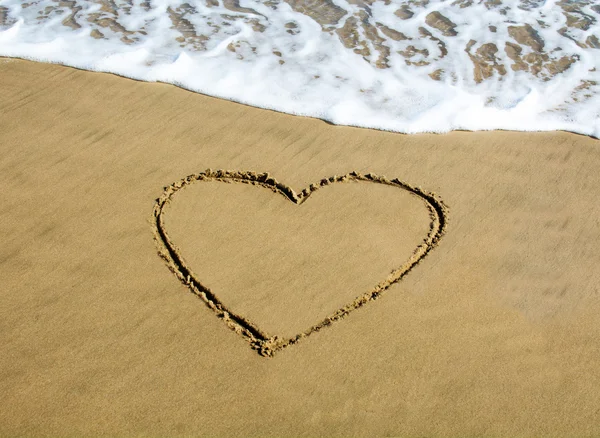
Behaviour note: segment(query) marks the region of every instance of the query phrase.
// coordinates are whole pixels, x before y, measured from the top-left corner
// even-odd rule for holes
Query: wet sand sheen
[[[118,77],[23,61],[1,60],[0,65],[0,168],[6,196],[0,218],[3,244],[0,248],[0,340],[3,353],[0,358],[0,435],[122,434],[191,435],[483,435],[598,435],[600,300],[598,196],[600,155],[597,140],[565,133],[532,134],[505,132],[409,136],[328,125],[320,121],[269,112],[193,94],[168,85],[140,83]],[[150,223],[153,205],[165,185],[207,168],[265,171],[298,190],[325,177],[355,171],[396,177],[439,194],[452,210],[447,232],[436,249],[382,297],[329,328],[268,360],[257,355],[178,282],[156,253]]]

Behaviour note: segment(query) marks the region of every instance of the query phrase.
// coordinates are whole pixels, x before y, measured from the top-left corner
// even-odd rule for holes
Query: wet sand
[[[23,61],[0,59],[0,171],[5,196],[0,218],[0,348],[0,435],[230,435],[385,435],[583,436],[600,434],[600,251],[597,246],[600,229],[600,143],[592,138],[567,133],[459,132],[442,135],[404,135],[330,125],[322,121],[269,112],[188,92],[169,85],[143,83],[109,75]],[[380,296],[323,329],[267,358],[261,356],[169,270],[154,239],[154,204],[167,186],[206,169],[265,172],[298,193],[325,178],[352,172],[395,178],[440,197],[448,208],[448,225],[438,243],[412,270]],[[262,187],[199,183],[182,190],[165,215],[167,228],[199,281],[230,307],[270,335],[298,333],[368,290],[405,262],[427,234],[430,216],[409,194],[374,190],[372,185],[348,182],[319,188],[301,207]]]

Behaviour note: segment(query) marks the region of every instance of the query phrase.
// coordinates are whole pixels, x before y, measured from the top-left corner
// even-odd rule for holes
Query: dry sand
[[[0,223],[0,435],[388,435],[540,435],[600,435],[600,205],[600,142],[569,133],[460,132],[443,135],[404,135],[328,125],[322,121],[279,114],[198,95],[168,85],[140,83],[110,75],[22,61],[0,60],[0,172],[4,192]],[[441,197],[450,210],[447,231],[434,249],[378,299],[269,358],[262,357],[175,277],[158,254],[153,235],[153,208],[164,187],[207,168],[268,173],[298,193],[321,179],[354,171],[393,177]],[[261,186],[199,181],[179,191],[165,213],[165,225],[198,280],[235,311],[271,335],[298,333],[374,286],[406,261],[428,233],[431,218],[422,201],[396,187],[354,181],[322,187],[300,206]]]

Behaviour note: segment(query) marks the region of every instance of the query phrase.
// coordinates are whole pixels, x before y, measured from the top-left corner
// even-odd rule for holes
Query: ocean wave
[[[600,7],[591,0],[458,0],[454,1],[330,0],[190,0],[186,2],[169,0],[48,0],[32,1],[0,0],[0,55],[63,64],[89,70],[109,72],[141,80],[167,82],[202,93],[273,110],[321,118],[334,123],[409,133],[503,129],[528,131],[543,130],[566,130],[600,138]]]

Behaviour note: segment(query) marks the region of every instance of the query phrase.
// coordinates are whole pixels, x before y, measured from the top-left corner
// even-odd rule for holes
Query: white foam
[[[256,11],[227,9],[221,0],[217,6],[204,1],[187,0],[195,11],[189,9],[185,16],[195,34],[209,37],[204,42],[189,36],[181,43],[182,33],[175,29],[170,14],[182,6],[183,1],[153,0],[148,11],[140,0],[115,2],[117,11],[109,12],[98,2],[76,0],[81,9],[75,16],[79,29],[62,24],[72,11],[52,0],[42,0],[26,5],[16,0],[0,0],[0,6],[8,9],[8,18],[0,30],[0,55],[64,64],[90,70],[110,72],[141,80],[172,83],[194,91],[260,107],[320,118],[336,123],[410,133],[423,132],[446,132],[454,129],[475,130],[505,129],[526,131],[545,130],[567,130],[600,138],[600,49],[582,46],[590,35],[600,38],[599,14],[591,9],[592,2],[575,2],[582,13],[592,17],[589,27],[567,29],[572,40],[558,32],[566,26],[566,16],[556,2],[549,0],[530,10],[522,10],[523,3],[517,0],[505,0],[501,6],[487,7],[482,1],[461,9],[458,2],[432,1],[420,8],[408,1],[376,2],[370,5],[335,0],[334,4],[346,10],[346,16],[335,25],[323,26],[305,14],[297,12],[285,2],[240,1],[240,6]],[[506,42],[517,42],[509,35],[508,26],[531,25],[543,39],[547,63],[568,55],[580,58],[562,73],[554,75],[543,69],[540,75],[513,70],[514,61],[504,51]],[[359,40],[363,39],[370,53],[364,56],[345,46],[335,32],[351,17],[366,12],[368,24],[376,27],[381,23],[408,36],[411,40],[397,41],[387,37],[380,29],[376,32],[390,52],[387,56],[388,68],[376,68],[381,54],[360,25],[356,29]],[[497,45],[496,61],[506,69],[504,76],[494,71],[493,76],[477,84],[473,72],[473,63],[465,49],[471,40],[477,41],[470,50],[472,54],[485,43]],[[426,15],[437,10],[456,24],[457,36],[444,36],[442,32],[426,24]],[[126,35],[116,27],[98,25],[89,14],[115,20],[130,33]],[[415,15],[404,21],[393,13],[402,5],[409,5]],[[410,45],[428,52],[407,58],[399,52],[407,51]],[[424,28],[445,44],[446,55],[435,40],[423,36],[420,28]],[[429,77],[437,70],[443,70],[439,82]],[[102,31],[103,39],[91,38],[92,30]],[[534,51],[521,44],[523,57]],[[45,8],[55,9],[45,18]],[[257,24],[264,26],[264,31],[255,30]],[[413,65],[424,60],[428,65]]]

